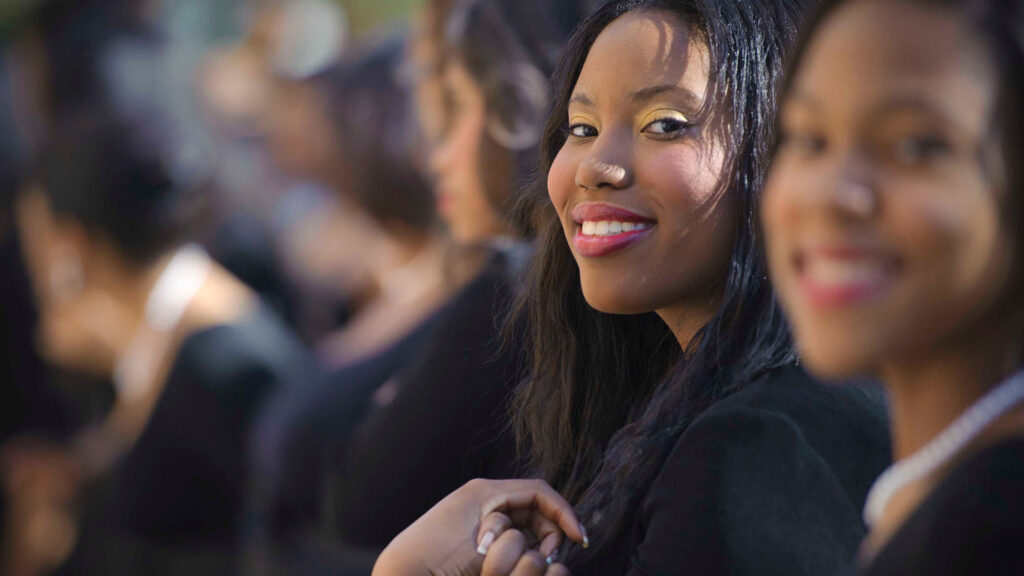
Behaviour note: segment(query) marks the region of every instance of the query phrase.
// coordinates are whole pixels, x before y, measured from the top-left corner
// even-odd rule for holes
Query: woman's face
[[[40,354],[50,361],[67,368],[97,375],[110,375],[115,361],[115,344],[113,335],[123,324],[119,306],[113,298],[91,282],[89,263],[100,259],[96,242],[88,241],[81,227],[72,221],[54,215],[44,194],[37,188],[22,193],[17,202],[17,224],[26,265],[34,290],[39,313],[38,332],[35,336]]]
[[[715,297],[727,273],[734,238],[735,202],[723,185],[726,157],[723,145],[700,116],[708,83],[709,57],[706,45],[672,14],[658,11],[632,11],[612,22],[598,36],[587,57],[569,101],[567,122],[571,133],[552,164],[548,178],[548,190],[580,270],[582,289],[588,304],[603,312],[629,314],[680,308]]]
[[[502,226],[499,216],[486,196],[481,154],[487,122],[486,102],[482,91],[462,64],[454,59],[446,65],[444,82],[451,100],[451,116],[446,132],[432,153],[431,166],[437,177],[437,199],[439,212],[454,238],[461,243],[478,242],[501,234]]]
[[[894,361],[914,361],[943,346],[958,346],[986,319],[1009,274],[1012,240],[1000,217],[1001,164],[993,131],[996,73],[981,42],[954,11],[889,0],[861,0],[842,6],[821,25],[806,51],[781,112],[782,139],[767,186],[763,215],[773,278],[808,366],[826,377],[876,372]]]

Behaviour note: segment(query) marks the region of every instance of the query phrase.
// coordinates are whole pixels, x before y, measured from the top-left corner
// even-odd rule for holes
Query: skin
[[[656,11],[632,11],[613,22],[596,38],[573,90],[568,111],[569,137],[553,162],[548,179],[549,196],[560,217],[569,245],[581,226],[573,218],[573,209],[582,204],[596,202],[618,206],[657,222],[649,235],[621,251],[597,257],[585,257],[573,246],[585,299],[595,309],[620,315],[657,311],[684,347],[717,310],[734,240],[735,201],[721,184],[727,158],[724,147],[700,113],[708,85],[709,55],[706,47],[672,14]]]
[[[820,26],[797,70],[791,92],[782,109],[783,140],[767,184],[763,216],[773,280],[794,329],[806,365],[820,376],[837,378],[869,373],[881,376],[892,399],[894,448],[897,460],[918,451],[984,393],[1021,366],[1021,312],[1014,298],[1005,301],[1014,255],[1011,230],[1002,217],[1005,174],[993,128],[998,79],[985,46],[954,10],[903,2],[861,0],[841,7]],[[877,547],[923,499],[938,477],[909,486],[893,499],[873,533],[869,550]],[[844,298],[822,298],[816,265],[821,261],[844,265],[869,263],[883,272],[837,284],[856,288]],[[1017,413],[995,427],[1020,420]]]
[[[554,564],[549,566],[545,559],[556,551],[566,536],[578,542],[584,542],[587,535],[568,502],[541,480],[473,480],[448,496],[394,539],[380,556],[373,570],[373,576],[452,575],[479,574],[486,576],[508,575],[517,576],[537,575],[560,576],[569,574],[563,565]],[[527,534],[541,543],[533,549],[528,546]]]
[[[431,154],[430,165],[436,175],[439,212],[453,237],[458,243],[469,244],[480,242],[501,234],[504,228],[497,212],[487,199],[481,154],[487,122],[486,102],[482,91],[462,64],[454,60],[446,64],[444,76],[445,87],[451,99],[451,114],[446,132]]]

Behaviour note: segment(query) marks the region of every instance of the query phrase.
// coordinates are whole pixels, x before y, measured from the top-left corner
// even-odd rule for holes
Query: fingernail
[[[546,564],[550,565],[556,562],[560,551],[557,547],[551,553],[546,559]]]
[[[489,548],[496,538],[493,532],[488,531],[482,537],[476,550],[480,555],[486,555]]]
[[[581,523],[580,527],[580,531],[582,535],[582,545],[584,549],[589,548],[590,542],[585,528]]]

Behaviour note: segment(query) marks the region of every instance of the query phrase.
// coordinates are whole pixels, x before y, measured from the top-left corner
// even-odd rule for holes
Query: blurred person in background
[[[409,368],[396,375],[375,394],[368,417],[335,451],[329,495],[333,522],[344,542],[378,549],[452,489],[472,477],[510,478],[518,473],[513,439],[507,434],[507,399],[523,370],[522,348],[517,341],[502,346],[498,327],[514,292],[518,271],[528,251],[522,240],[531,237],[530,223],[511,219],[509,204],[532,173],[544,115],[549,101],[548,79],[561,46],[576,19],[561,17],[567,7],[539,1],[476,0],[455,3],[443,19],[433,15],[436,36],[417,39],[419,43],[436,41],[441,64],[418,73],[419,82],[437,80],[431,74],[439,74],[443,95],[432,102],[448,105],[435,115],[441,128],[429,161],[437,179],[437,205],[442,218],[460,250],[451,266],[455,273],[469,279],[463,289],[449,302],[429,342]],[[442,11],[443,3],[427,9]]]
[[[445,273],[447,244],[435,220],[434,201],[429,179],[418,159],[419,140],[415,126],[411,95],[403,78],[406,48],[401,38],[390,38],[351,61],[328,70],[308,81],[316,86],[325,114],[330,117],[332,138],[329,144],[333,160],[326,180],[347,205],[385,233],[375,253],[371,239],[366,254],[376,288],[373,298],[356,310],[353,318],[328,341],[334,359],[348,359],[346,365],[329,370],[314,382],[285,390],[268,411],[258,456],[268,456],[262,479],[275,487],[266,490],[286,500],[270,504],[275,532],[291,531],[296,523],[307,527],[319,516],[316,503],[323,490],[325,452],[335,438],[346,436],[363,418],[373,395],[383,383],[414,360],[428,340],[457,284]],[[362,247],[362,239],[351,241]]]
[[[298,409],[272,408],[257,439],[272,520],[277,536],[286,540],[325,522],[337,532],[338,565],[368,573],[375,553],[412,520],[470,477],[511,477],[517,473],[514,443],[506,434],[506,400],[522,369],[518,343],[502,348],[497,328],[514,291],[514,277],[528,249],[520,240],[530,237],[529,224],[511,220],[508,204],[531,171],[549,92],[547,81],[561,43],[574,21],[542,2],[483,1],[430,3],[410,48],[416,71],[416,101],[427,141],[433,144],[430,163],[440,186],[436,201],[455,246],[444,261],[432,260],[422,270],[423,279],[442,273],[447,286],[463,286],[416,330],[420,350],[404,356],[401,368],[365,398],[367,414],[360,420],[329,417],[353,409],[351,394],[356,378],[338,379],[303,398]],[[410,128],[382,120],[363,127],[380,133],[368,142],[401,137]],[[373,194],[375,178],[387,183],[384,167],[366,173],[367,191]],[[411,275],[404,282],[431,283]],[[412,212],[422,216],[429,207],[424,206]],[[397,108],[380,113],[398,116]]]
[[[109,414],[65,445],[23,444],[5,453],[5,474],[12,508],[8,511],[8,574],[42,574],[57,568],[67,574],[224,574],[236,570],[247,475],[245,441],[250,421],[265,396],[284,381],[297,378],[306,363],[302,349],[254,293],[189,241],[192,219],[208,190],[210,149],[177,95],[183,88],[167,70],[167,54],[161,33],[146,23],[141,7],[126,1],[94,0],[51,4],[41,9],[21,51],[26,73],[17,93],[24,101],[38,103],[31,183],[16,198],[17,225],[40,313],[39,344],[50,362],[114,379],[116,396]]]
[[[309,79],[340,62],[348,40],[347,21],[339,6],[328,0],[259,0],[244,10],[245,36],[241,41],[214,49],[206,54],[199,69],[199,88],[208,121],[218,142],[217,182],[221,193],[203,242],[214,256],[282,311],[306,342],[313,343],[342,323],[366,291],[368,252],[360,251],[352,239],[362,237],[368,242],[383,235],[368,219],[344,208],[325,182],[334,150],[329,117]]]

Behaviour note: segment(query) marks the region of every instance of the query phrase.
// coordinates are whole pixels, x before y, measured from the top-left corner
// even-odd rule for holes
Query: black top
[[[331,453],[335,447],[348,441],[353,431],[365,418],[374,394],[388,379],[414,362],[430,338],[448,307],[444,305],[398,341],[374,356],[314,377],[312,381],[289,386],[271,398],[266,411],[260,417],[256,432],[254,454],[259,492],[257,507],[268,536],[275,540],[287,540],[296,534],[316,528],[316,524],[323,519],[327,464],[333,459]]]
[[[642,503],[617,561],[580,572],[585,574],[692,575],[824,576],[834,574],[851,565],[864,534],[861,511],[869,486],[888,463],[890,454],[883,393],[876,386],[827,386],[814,381],[798,368],[783,368],[770,373],[704,412],[683,432]]]
[[[913,575],[944,576],[991,576],[1024,574],[1024,437],[1001,442],[976,453],[954,468],[938,485],[886,544],[863,572],[864,576]]]
[[[482,272],[455,297],[414,366],[396,377],[396,394],[390,402],[375,407],[346,444],[339,446],[331,495],[336,524],[342,538],[350,544],[381,548],[446,495],[472,478],[510,478],[516,475],[514,440],[507,429],[509,393],[520,378],[524,360],[519,347],[501,348],[500,324],[512,295],[512,256],[498,254],[489,260]]]
[[[225,567],[234,565],[241,537],[243,505],[247,497],[247,429],[261,401],[274,388],[297,377],[307,364],[303,350],[274,316],[263,307],[237,323],[212,327],[192,334],[182,343],[155,408],[135,445],[101,481],[92,486],[84,513],[78,548],[69,565],[68,574],[152,573],[159,566],[195,573],[223,574]]]

